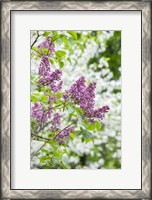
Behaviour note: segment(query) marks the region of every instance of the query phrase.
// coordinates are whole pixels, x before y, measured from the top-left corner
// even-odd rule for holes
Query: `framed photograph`
[[[2,92],[1,127],[1,189],[2,199],[113,199],[151,199],[151,115],[150,111],[151,87],[151,1],[146,1],[87,1],[1,1],[1,23],[1,88]]]

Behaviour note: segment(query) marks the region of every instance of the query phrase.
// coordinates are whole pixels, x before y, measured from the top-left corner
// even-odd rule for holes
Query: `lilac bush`
[[[80,138],[82,143],[94,142],[94,132],[99,131],[101,122],[106,117],[106,113],[110,110],[110,105],[101,105],[97,109],[95,98],[96,100],[95,90],[97,89],[98,85],[93,81],[89,83],[87,79],[83,76],[81,76],[64,90],[63,86],[65,83],[62,77],[64,74],[64,68],[63,63],[67,60],[70,64],[69,58],[64,51],[58,50],[56,46],[56,38],[60,37],[50,33],[50,35],[46,37],[42,35],[41,37],[42,42],[37,42],[32,48],[34,57],[39,63],[37,70],[37,75],[32,80],[36,88],[32,96],[31,105],[31,134],[32,140],[42,141],[43,145],[38,149],[32,152],[31,158],[36,159],[40,154],[40,163],[39,167],[46,168],[70,168],[69,163],[63,163],[62,159],[62,155],[66,153],[69,158],[69,141],[71,144],[74,138]],[[65,43],[65,35],[61,34],[61,37]],[[50,145],[51,149],[45,148]],[[58,151],[62,148],[62,152]]]

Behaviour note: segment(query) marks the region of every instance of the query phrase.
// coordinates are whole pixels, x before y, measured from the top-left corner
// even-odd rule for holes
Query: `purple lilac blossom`
[[[50,55],[55,52],[55,48],[49,37],[47,37],[42,43],[38,45],[38,47],[41,51],[42,48],[45,48],[49,50],[50,52],[50,54],[48,55]]]
[[[55,69],[52,73],[50,70],[49,55],[48,55],[41,57],[41,61],[38,70],[38,74],[41,76],[38,82],[38,84],[40,87],[43,86],[48,85],[53,93],[55,93],[61,90],[62,88],[62,80],[61,82],[62,71],[59,69]],[[39,45],[38,46],[39,49],[46,48],[52,53],[55,51],[54,46],[51,42],[50,38],[48,37]]]
[[[86,85],[84,76],[82,76],[73,84],[69,90],[66,90],[64,96],[63,94],[63,98],[65,101],[72,100],[73,103],[75,103],[79,104],[84,113],[84,117],[87,117],[90,122],[90,123],[94,123],[96,117],[98,120],[102,120],[105,116],[105,113],[109,111],[109,106],[104,106],[100,108],[96,109],[94,109],[95,101],[95,93],[96,83],[94,82],[90,83],[87,87]]]
[[[42,116],[42,120],[43,122],[47,122],[51,117],[53,112],[52,109],[50,109],[48,110],[44,112],[43,112]]]
[[[47,72],[47,75],[46,76],[42,76],[39,80],[38,82],[40,86],[42,86],[46,85],[50,86],[50,90],[55,93],[62,89],[62,80],[61,82],[62,71],[59,69],[54,70],[56,71],[51,72]]]
[[[43,113],[42,108],[42,107],[40,103],[37,102],[33,104],[35,105],[32,106],[32,115],[37,121],[41,121],[42,117],[42,111]]]
[[[41,76],[45,76],[49,74],[48,72],[50,72],[50,66],[49,61],[47,56],[43,56],[41,60],[40,65],[38,69],[38,74]]]
[[[70,128],[67,128],[58,134],[59,142],[59,144],[62,144],[64,141],[64,139],[69,139],[70,133],[73,132],[74,128],[72,127],[68,127]]]
[[[50,98],[49,96],[49,103],[53,103],[52,102],[57,100],[59,99],[55,96],[51,96]]]
[[[50,119],[51,118],[52,110],[50,109],[45,112],[43,111],[42,106],[40,103],[36,102],[32,107],[32,115],[36,120],[40,122],[41,121],[45,122],[49,120],[47,119]]]
[[[94,117],[98,118],[100,120],[101,119],[102,120],[105,116],[105,112],[106,114],[109,110],[110,109],[109,106],[104,106],[95,110],[94,111]]]
[[[61,115],[58,113],[54,113],[53,120],[52,118],[51,125],[52,125],[50,129],[52,130],[50,131],[58,131],[56,130],[60,127],[61,123]]]
[[[50,84],[50,90],[54,92],[55,93],[61,90],[62,88],[62,81],[61,81],[57,84],[54,83]]]

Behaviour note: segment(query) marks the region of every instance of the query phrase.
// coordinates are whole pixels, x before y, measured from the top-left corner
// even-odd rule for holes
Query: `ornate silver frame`
[[[1,73],[2,103],[2,107],[1,112],[2,114],[1,129],[1,183],[2,199],[20,199],[25,198],[29,199],[35,198],[39,199],[43,198],[56,199],[67,199],[65,198],[74,199],[78,199],[82,198],[87,199],[106,199],[104,198],[113,199],[123,198],[128,199],[151,199],[151,150],[150,152],[151,144],[151,117],[150,110],[151,88],[151,18],[151,0],[141,1],[112,1],[114,2],[106,1],[105,2],[99,1],[87,1],[89,2],[81,1],[32,1],[28,2],[24,1],[12,1],[2,0],[1,5],[2,22],[1,25],[1,45],[2,49],[1,60]],[[11,127],[10,118],[10,58],[10,10],[140,10],[142,13],[142,109],[142,178],[142,190],[11,190],[10,183],[10,153],[11,149],[10,138],[10,125]]]

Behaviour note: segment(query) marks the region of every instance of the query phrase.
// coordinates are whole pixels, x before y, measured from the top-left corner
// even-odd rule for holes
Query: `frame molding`
[[[150,10],[151,2],[149,1],[128,1],[124,2],[116,1],[114,2],[106,1],[88,1],[87,3],[84,1],[35,1],[21,1],[3,1],[1,4],[1,13],[2,17],[1,24],[1,46],[2,50],[1,59],[1,75],[2,107],[1,111],[2,115],[1,128],[1,183],[2,199],[21,198],[19,199],[26,198],[43,198],[48,199],[46,198],[67,199],[67,198],[74,199],[79,198],[94,199],[100,198],[116,199],[120,198],[145,199],[151,199],[151,150],[151,116],[150,112],[151,110],[150,106],[151,100],[151,34],[151,8]],[[10,183],[10,154],[11,150],[10,137],[10,131],[11,127],[10,114],[11,110],[10,105],[10,99],[11,93],[10,86],[10,76],[11,72],[10,67],[11,61],[10,52],[11,48],[10,43],[10,26],[11,22],[10,19],[11,11],[16,11],[19,10],[82,10],[140,10],[142,13],[142,109],[142,178],[142,190],[11,190]]]

